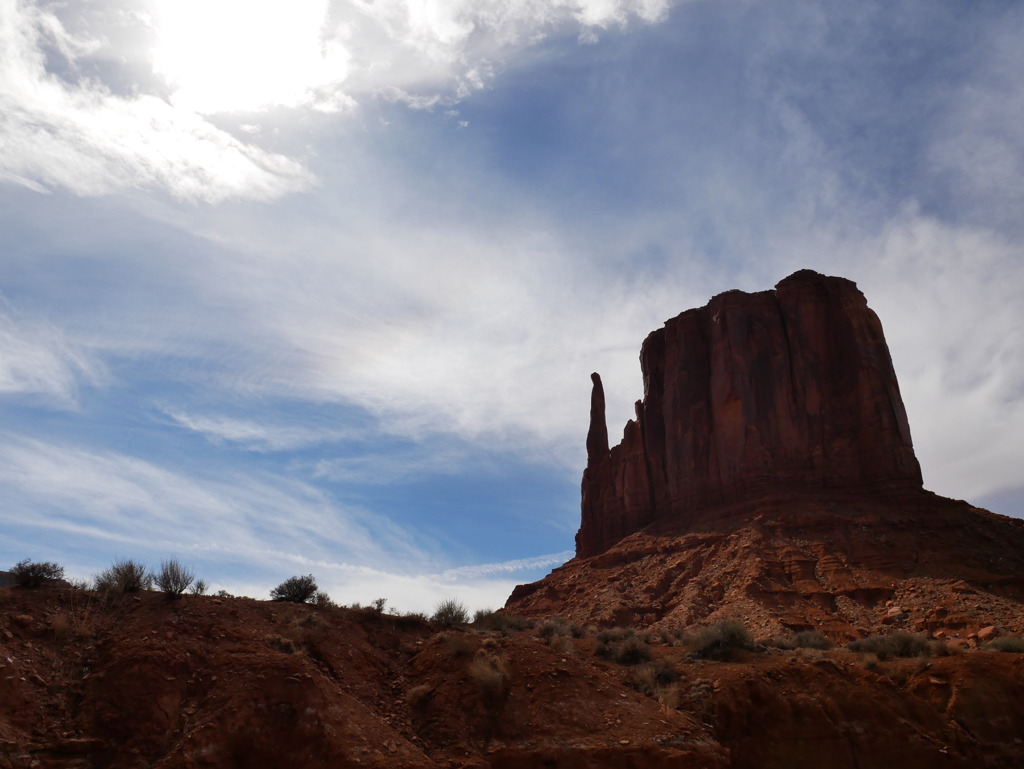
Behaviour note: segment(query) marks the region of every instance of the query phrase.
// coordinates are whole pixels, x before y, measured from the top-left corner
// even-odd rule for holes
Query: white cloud
[[[576,554],[572,551],[565,551],[557,553],[496,563],[466,566],[448,570],[437,576],[441,580],[457,580],[477,578],[497,574],[503,574],[548,568],[562,565]]]
[[[407,568],[425,562],[423,552],[399,529],[383,517],[340,507],[317,487],[270,474],[251,475],[241,471],[225,471],[208,477],[177,471],[118,452],[91,450],[3,434],[0,444],[0,484],[6,504],[0,511],[0,519],[9,525],[28,526],[49,532],[50,537],[74,536],[80,541],[93,541],[95,548],[130,547],[133,552],[215,552],[234,561],[258,563],[268,556],[267,543],[274,542],[274,557],[280,561],[301,563],[311,559],[338,562],[401,564]]]
[[[319,428],[308,428],[292,425],[262,423],[248,419],[239,419],[218,415],[213,416],[190,414],[172,409],[164,409],[164,413],[181,427],[201,434],[213,443],[227,442],[237,444],[248,450],[262,452],[287,451],[357,437],[357,432],[350,430],[336,430]]]
[[[89,351],[71,341],[61,330],[48,323],[30,322],[0,311],[0,395],[41,395],[64,407],[74,406],[80,384],[98,384],[107,379],[106,369]]]
[[[654,22],[665,15],[669,0],[433,0],[379,0],[375,2],[307,2],[296,8],[282,3],[229,0],[166,0],[149,16],[141,4],[112,0],[84,9],[13,0],[0,0],[0,179],[40,192],[60,188],[80,195],[100,195],[136,189],[163,189],[184,200],[216,203],[232,199],[270,200],[311,187],[316,180],[299,160],[261,149],[249,118],[233,121],[244,142],[205,115],[283,107],[335,112],[353,109],[357,99],[380,95],[421,109],[462,99],[494,79],[495,61],[570,19],[591,28],[624,23],[632,16]],[[266,118],[277,128],[290,122],[279,115]]]
[[[79,195],[96,195],[143,188],[164,188],[181,199],[216,202],[232,198],[270,199],[311,186],[312,176],[294,161],[239,141],[192,112],[177,109],[155,94],[116,95],[94,78],[78,76],[66,81],[47,69],[46,43],[52,41],[67,59],[73,75],[79,59],[95,50],[96,43],[71,35],[53,13],[13,0],[0,1],[0,178],[37,190],[63,188]]]
[[[1018,298],[1024,282],[1024,253],[1017,244],[987,230],[950,225],[910,211],[890,222],[877,241],[876,259],[862,267],[861,287],[883,321],[910,419],[911,431],[928,487],[944,495],[969,499],[1018,483],[1024,446],[1024,356],[1019,341],[1024,335],[1024,308]]]

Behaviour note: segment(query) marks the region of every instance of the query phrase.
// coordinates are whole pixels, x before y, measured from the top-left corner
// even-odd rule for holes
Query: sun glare
[[[153,54],[155,69],[171,84],[174,104],[205,114],[254,110],[267,107],[309,105],[324,108],[332,105],[315,91],[345,79],[349,61],[345,50],[339,45],[325,41],[322,35],[327,13],[327,0],[303,0],[297,3],[278,0],[157,0],[156,19],[158,42]]]

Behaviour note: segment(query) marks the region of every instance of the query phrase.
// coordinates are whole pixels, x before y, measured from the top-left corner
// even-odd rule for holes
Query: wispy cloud
[[[51,537],[86,537],[107,549],[113,544],[145,551],[197,552],[213,547],[230,559],[246,562],[258,560],[272,541],[278,553],[290,553],[293,559],[317,558],[334,561],[392,563],[422,563],[425,555],[402,531],[382,517],[337,505],[323,490],[287,478],[230,471],[208,475],[175,470],[117,452],[89,450],[4,434],[0,443],[0,487],[7,502],[0,514],[6,524],[49,531]]]
[[[107,379],[106,367],[89,351],[70,341],[62,331],[49,323],[28,321],[0,309],[0,394],[39,395],[62,407],[74,406],[80,384],[95,385]]]
[[[561,565],[570,559],[576,554],[572,551],[563,552],[495,563],[466,566],[444,571],[436,577],[443,581],[453,581],[476,578],[500,574],[507,574],[548,568]]]
[[[168,408],[162,411],[178,426],[198,433],[215,443],[233,443],[251,451],[265,452],[286,451],[358,437],[358,433],[353,430],[310,428],[287,424],[262,423],[249,419],[240,419],[219,415],[205,415],[191,414]]]

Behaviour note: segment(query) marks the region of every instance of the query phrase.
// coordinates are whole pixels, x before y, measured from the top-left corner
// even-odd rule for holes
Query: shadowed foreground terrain
[[[67,588],[0,589],[0,765],[2,769],[120,767],[471,767],[516,768],[737,767],[1011,767],[1024,765],[1024,656],[974,648],[941,656],[884,659],[846,649],[737,649],[722,660],[700,659],[666,634],[636,641],[636,659],[629,658],[595,630],[548,622],[524,630],[487,630],[472,626],[444,627],[418,619],[358,610],[191,595],[170,602],[157,592],[111,597]]]

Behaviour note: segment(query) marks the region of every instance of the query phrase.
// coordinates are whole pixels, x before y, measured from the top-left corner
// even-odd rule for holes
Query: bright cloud
[[[157,95],[141,94],[119,97],[101,82],[77,73],[81,59],[92,55],[100,44],[94,39],[72,35],[53,12],[14,0],[0,1],[0,178],[40,191],[61,187],[80,195],[108,194],[129,189],[162,188],[183,199],[214,202],[240,197],[267,199],[308,187],[313,179],[298,163],[241,142],[192,112],[176,109]],[[58,53],[68,71],[66,79],[48,70],[48,53]]]
[[[570,19],[590,27],[624,23],[633,15],[652,22],[665,15],[667,0],[559,0],[494,3],[472,0],[424,3],[407,0],[344,3],[219,0],[164,0],[153,9],[127,0],[111,0],[86,10],[18,0],[0,0],[0,179],[39,191],[66,189],[78,195],[103,195],[134,189],[162,189],[183,200],[216,203],[233,199],[269,200],[313,186],[315,179],[298,158],[304,151],[295,145],[285,154],[265,150],[254,141],[261,126],[247,118],[233,121],[233,133],[206,116],[283,107],[335,112],[353,108],[358,98],[380,95],[421,107],[459,99],[490,82],[495,58]]]
[[[178,107],[205,114],[254,110],[270,106],[311,106],[333,112],[351,101],[343,95],[332,95],[348,77],[349,52],[336,42],[322,39],[321,32],[327,20],[328,0],[293,3],[234,0],[162,0],[156,9],[157,44],[153,53],[154,68],[166,78],[172,90],[172,102]]]

